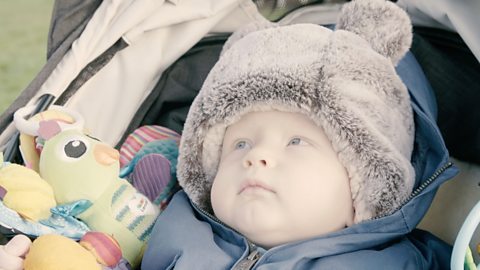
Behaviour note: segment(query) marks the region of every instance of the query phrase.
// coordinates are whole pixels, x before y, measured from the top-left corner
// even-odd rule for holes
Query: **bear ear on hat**
[[[344,5],[341,11],[336,25],[336,29],[340,29],[355,33],[365,39],[375,51],[388,58],[396,65],[409,49],[412,41],[412,28],[410,20],[406,12],[395,4],[385,0],[355,0]]]
[[[265,29],[277,27],[279,25],[276,23],[270,22],[270,21],[264,18],[263,18],[259,20],[245,25],[236,30],[227,40],[224,45],[222,51],[220,55],[223,55],[226,51],[230,49],[235,42],[241,39],[249,34],[253,32],[260,31]]]

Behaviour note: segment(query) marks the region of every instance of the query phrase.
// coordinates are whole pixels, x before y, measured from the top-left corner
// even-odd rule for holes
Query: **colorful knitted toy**
[[[110,146],[85,134],[79,125],[67,123],[53,119],[28,123],[24,116],[26,110],[19,110],[19,114],[15,116],[15,123],[21,132],[35,137],[40,152],[38,166],[39,174],[52,188],[58,205],[57,210],[63,212],[63,214],[75,217],[87,224],[91,230],[106,233],[112,237],[118,242],[124,258],[135,268],[140,262],[143,254],[143,250],[160,209],[127,181],[119,177],[119,152]],[[80,115],[72,113],[74,121],[78,121]]]
[[[133,266],[137,265],[141,259],[143,247],[148,239],[149,235],[159,211],[158,207],[152,204],[149,199],[139,192],[129,183],[123,179],[119,178],[119,154],[117,150],[86,135],[82,132],[76,129],[61,131],[55,120],[40,127],[39,134],[45,141],[39,163],[40,174],[52,187],[58,204],[68,204],[72,207],[68,211],[74,216],[85,222],[92,230],[107,233],[118,241],[125,259]]]

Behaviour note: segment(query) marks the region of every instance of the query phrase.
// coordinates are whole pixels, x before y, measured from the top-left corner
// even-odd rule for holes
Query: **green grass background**
[[[46,62],[46,52],[47,38],[54,0],[0,0],[0,113],[6,109],[26,86],[30,83]]]

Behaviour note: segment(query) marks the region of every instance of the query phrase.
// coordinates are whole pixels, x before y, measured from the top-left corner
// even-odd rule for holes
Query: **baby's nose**
[[[243,166],[246,168],[257,166],[260,167],[270,168],[275,166],[275,162],[272,157],[267,156],[267,155],[252,151],[251,153],[244,158],[243,162]]]

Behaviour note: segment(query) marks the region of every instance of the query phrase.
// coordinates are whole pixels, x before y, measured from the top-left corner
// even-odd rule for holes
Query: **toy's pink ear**
[[[39,124],[38,135],[45,140],[47,140],[51,138],[57,134],[61,132],[61,128],[59,124],[56,120],[48,120],[44,121],[40,121]]]

